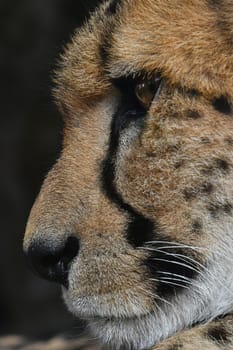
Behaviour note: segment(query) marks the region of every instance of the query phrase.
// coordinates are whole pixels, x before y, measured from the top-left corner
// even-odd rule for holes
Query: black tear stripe
[[[227,344],[230,340],[231,334],[227,328],[222,324],[217,324],[215,325],[210,327],[207,331],[206,335],[207,337],[218,345],[220,344],[222,345]]]
[[[215,109],[216,110],[223,114],[227,115],[231,115],[233,114],[233,110],[231,105],[230,103],[225,96],[221,96],[217,98],[215,98],[212,100],[212,104]]]
[[[104,192],[110,200],[116,204],[120,209],[129,215],[129,222],[126,234],[127,239],[134,248],[138,247],[143,245],[146,241],[152,240],[155,227],[152,221],[142,215],[129,204],[125,202],[121,195],[117,191],[114,183],[115,177],[115,164],[117,152],[119,144],[119,139],[121,131],[125,129],[132,121],[136,122],[138,125],[143,124],[143,116],[147,113],[139,104],[135,103],[133,96],[128,96],[129,99],[126,103],[123,101],[120,108],[116,113],[112,120],[111,126],[110,141],[109,148],[105,159],[102,164],[102,187]]]
[[[127,100],[127,110],[122,103],[123,108],[119,108],[112,120],[110,136],[110,142],[106,157],[101,164],[101,181],[103,191],[108,198],[117,205],[117,207],[129,216],[129,222],[125,234],[128,241],[134,248],[143,247],[144,245],[147,256],[142,263],[148,267],[148,279],[162,280],[159,283],[155,282],[155,299],[158,294],[163,296],[168,295],[172,295],[183,287],[189,286],[191,278],[194,278],[198,269],[197,264],[189,259],[192,254],[191,249],[181,249],[178,245],[176,249],[169,248],[164,251],[157,249],[169,246],[171,240],[160,232],[158,226],[149,219],[144,216],[135,209],[128,203],[127,204],[118,192],[115,185],[115,164],[119,142],[120,132],[130,124],[130,116],[128,111],[133,110],[128,107],[129,100]],[[144,120],[145,112],[141,107],[134,114],[133,120],[140,125]],[[146,249],[146,245],[148,247],[153,249]],[[170,278],[178,279],[172,281]],[[151,241],[156,242],[150,244]],[[161,243],[155,243],[159,241]]]

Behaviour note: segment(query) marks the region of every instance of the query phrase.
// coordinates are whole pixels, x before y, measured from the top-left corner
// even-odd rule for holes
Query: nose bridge
[[[33,240],[44,242],[44,245],[48,244],[50,240],[54,248],[60,245],[60,241],[68,237],[74,233],[75,222],[78,221],[84,210],[82,195],[78,189],[77,183],[74,190],[72,184],[74,180],[67,183],[64,180],[63,167],[62,162],[59,161],[54,167],[48,175],[34,204],[31,210],[27,224],[24,240],[24,247],[26,250]]]
[[[53,245],[59,245],[60,240],[66,238],[75,233],[78,224],[89,212],[94,202],[98,202],[100,195],[100,170],[101,162],[104,158],[108,143],[110,124],[111,119],[109,115],[110,108],[106,114],[106,106],[103,100],[99,105],[82,116],[79,123],[73,119],[68,122],[64,131],[64,145],[61,157],[47,176],[42,187],[39,195],[31,211],[27,225],[24,241],[24,248],[27,249],[31,241],[39,239],[47,241],[51,240]]]

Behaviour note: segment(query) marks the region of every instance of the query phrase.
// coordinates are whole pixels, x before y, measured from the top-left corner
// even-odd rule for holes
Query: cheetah
[[[43,277],[61,284],[63,297],[68,309],[75,315],[86,320],[92,335],[110,348],[120,350],[194,350],[203,349],[208,350],[233,349],[233,94],[233,4],[231,0],[104,0],[82,28],[77,30],[61,57],[59,67],[55,73],[55,99],[64,119],[63,149],[60,157],[47,176],[29,216],[24,241],[24,249],[36,271]]]

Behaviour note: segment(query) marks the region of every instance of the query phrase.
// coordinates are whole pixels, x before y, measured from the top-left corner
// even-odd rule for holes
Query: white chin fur
[[[80,297],[69,291],[63,288],[63,298],[69,310],[74,314],[79,317],[89,318],[92,317],[112,318],[110,317],[119,318],[132,318],[140,316],[148,312],[142,302],[138,297],[127,295],[127,304],[126,301],[126,296],[122,297],[121,293],[107,294],[99,296],[84,296]]]
[[[102,302],[102,295],[92,299],[92,302],[86,298],[77,298],[69,296],[69,291],[64,291],[63,295],[66,303],[70,311],[74,314],[87,320],[92,334],[99,339],[104,344],[108,344],[115,350],[128,350],[132,349],[140,350],[152,347],[153,345],[179,331],[197,322],[210,320],[224,313],[230,312],[233,308],[232,292],[233,286],[231,282],[223,288],[223,281],[219,281],[209,279],[209,286],[206,282],[207,278],[196,280],[191,288],[185,290],[177,295],[172,297],[170,301],[166,301],[158,300],[158,305],[149,313],[144,313],[140,315],[137,309],[137,316],[130,317],[127,311],[125,311],[125,316],[121,313],[118,318],[106,304]],[[125,305],[123,304],[121,311]]]
[[[184,327],[184,324],[190,324],[194,317],[196,310],[192,310],[192,305],[195,309],[198,305],[194,302],[191,302],[190,297],[188,298],[184,295],[173,299],[172,303],[168,302],[161,302],[154,310],[147,314],[135,315],[131,317],[124,311],[125,315],[113,315],[110,308],[103,302],[102,297],[90,298],[71,298],[68,291],[64,291],[63,296],[66,303],[70,311],[74,314],[87,320],[92,334],[99,339],[104,344],[110,345],[114,350],[133,349],[139,350],[149,348],[158,342],[166,338],[170,335]],[[188,299],[189,303],[184,303],[184,299]]]
[[[64,290],[64,299],[70,311],[77,316],[87,319],[90,328],[94,336],[98,337],[103,343],[111,346],[115,350],[140,350],[152,347],[156,343],[197,322],[206,322],[226,313],[232,312],[233,308],[233,275],[231,254],[233,246],[224,246],[225,249],[218,250],[218,254],[213,255],[206,268],[202,270],[198,277],[194,279],[189,287],[174,295],[168,300],[163,300],[159,297],[156,303],[149,313],[144,304],[142,298],[132,299],[127,300],[128,308],[120,295],[111,295],[111,304],[109,301],[109,295],[106,299],[102,296],[79,298],[74,290],[68,291]]]
[[[92,319],[88,319],[89,327],[93,335],[101,340],[102,343],[110,345],[115,350],[141,350],[150,348],[154,345],[186,327],[191,326],[194,322],[208,321],[222,314],[230,311],[233,307],[233,302],[230,295],[221,303],[220,296],[215,295],[216,298],[211,300],[207,297],[201,298],[199,292],[191,290],[189,292],[185,291],[178,296],[173,298],[169,303],[158,302],[159,304],[151,313],[137,317],[131,318],[105,318],[97,317]]]
[[[161,340],[164,335],[161,332],[161,326],[156,329],[155,324],[155,318],[153,314],[149,315],[143,316],[139,318],[125,319],[105,319],[97,318],[89,321],[89,327],[92,334],[99,339],[104,344],[106,344],[115,350],[125,349],[132,349],[136,350],[147,349],[153,346],[157,342]]]

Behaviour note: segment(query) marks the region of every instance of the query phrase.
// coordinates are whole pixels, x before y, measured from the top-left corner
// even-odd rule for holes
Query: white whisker
[[[196,269],[191,266],[184,263],[175,261],[176,260],[171,260],[159,258],[153,257],[152,259],[154,260],[161,261],[169,263],[173,263],[173,264],[182,266],[187,268],[198,273],[199,275],[200,273],[200,271]]]
[[[158,270],[157,272],[160,274],[164,274],[173,276],[184,279],[186,281],[192,281],[192,279],[182,275],[169,272],[163,271]]]
[[[177,278],[167,277],[160,277],[159,281],[160,279],[160,281],[163,280],[174,281],[186,283],[191,285],[194,284],[190,281],[185,280]]]
[[[187,289],[191,289],[187,286],[185,286],[183,285],[178,283],[174,283],[170,281],[166,281],[162,279],[161,278],[160,282],[166,284],[170,285],[175,286],[181,287]],[[149,280],[154,281],[154,279],[152,278]]]
[[[193,246],[180,243],[172,241],[148,241],[144,244],[148,245],[147,244],[155,245],[158,244],[165,244],[160,248],[185,248],[195,250],[208,250],[208,249],[203,247],[197,246]],[[150,248],[146,246],[145,246],[141,247],[142,248]],[[153,248],[153,247],[149,247],[151,248]],[[155,248],[156,250],[156,247]]]
[[[172,253],[164,251],[161,249],[157,250],[167,255],[174,256],[174,257],[178,257],[184,261],[186,262],[187,260],[193,263],[191,266],[197,267],[195,266],[198,265],[203,269],[201,270],[205,270],[206,267],[202,264],[196,260],[188,256],[182,254],[176,253]]]

